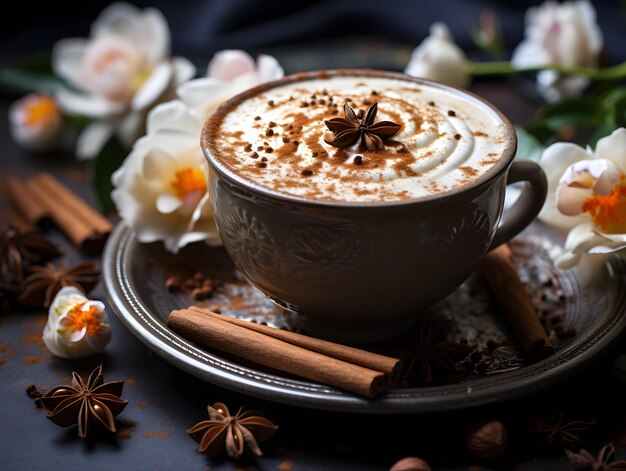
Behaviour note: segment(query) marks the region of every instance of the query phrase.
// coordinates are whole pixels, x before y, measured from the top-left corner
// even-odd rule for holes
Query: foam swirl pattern
[[[440,193],[468,184],[486,173],[503,158],[507,142],[506,131],[498,114],[488,106],[478,106],[469,95],[457,94],[426,84],[385,77],[332,76],[326,79],[309,80],[280,85],[244,100],[224,115],[219,123],[218,141],[211,146],[216,161],[228,170],[253,183],[284,194],[316,200],[351,202],[403,201]],[[364,110],[375,102],[379,103],[376,121],[390,120],[402,126],[398,133],[386,141],[383,151],[369,151],[358,143],[346,148],[337,148],[325,143],[333,137],[323,121],[335,117],[343,117],[343,104],[348,103],[356,110]]]

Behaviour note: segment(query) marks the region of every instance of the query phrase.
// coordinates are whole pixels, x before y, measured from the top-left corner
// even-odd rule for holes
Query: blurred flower
[[[405,74],[437,81],[461,88],[468,86],[470,81],[469,66],[468,60],[463,52],[455,43],[447,26],[442,23],[434,23],[430,29],[430,35],[414,50],[405,70]]]
[[[626,129],[620,127],[610,135],[599,140],[594,153],[590,148],[586,150],[572,143],[556,143],[545,149],[540,162],[547,175],[549,188],[547,200],[539,216],[544,221],[561,229],[569,230],[563,252],[555,262],[562,268],[569,268],[579,263],[584,255],[594,255],[598,261],[602,261],[611,253],[626,247]]]
[[[92,120],[78,138],[77,153],[80,158],[95,157],[110,137],[116,132],[121,142],[129,148],[144,130],[146,114],[155,104],[172,98],[177,85],[191,78],[195,72],[193,65],[186,59],[180,57],[170,58],[170,33],[166,20],[158,10],[152,8],[140,9],[127,3],[114,3],[104,10],[92,25],[90,39],[71,38],[59,41],[54,47],[52,57],[53,67],[57,75],[65,79],[73,90],[64,89],[57,93],[57,99],[61,108],[69,114],[84,116]]]
[[[505,49],[501,27],[493,10],[486,10],[480,13],[480,27],[472,32],[472,37],[477,46],[489,53],[492,56],[498,58],[505,54]]]
[[[43,340],[48,349],[56,356],[64,358],[81,358],[102,352],[111,339],[111,330],[103,302],[88,300],[80,290],[74,287],[66,286],[57,293],[49,309],[48,321],[43,332]]]
[[[246,89],[266,81],[280,79],[284,72],[274,57],[263,55],[259,56],[257,63],[244,51],[223,51],[216,54],[208,66],[208,77],[192,80],[180,86],[177,91],[179,99],[158,105],[148,116],[147,135],[138,141],[120,169],[113,174],[114,189],[112,196],[122,220],[137,232],[138,240],[142,242],[163,241],[167,250],[175,252],[189,243],[203,240],[210,245],[221,244],[213,218],[213,213],[208,194],[208,165],[199,146],[200,134],[205,120],[223,101]]]
[[[58,142],[62,129],[62,117],[59,109],[53,98],[47,95],[30,94],[13,102],[9,109],[10,132],[14,140],[19,144],[30,149],[43,150],[51,148]]]
[[[514,50],[511,62],[517,68],[540,66],[551,64],[570,68],[581,67],[597,67],[599,54],[603,46],[603,38],[602,33],[596,21],[596,11],[589,0],[579,0],[575,2],[566,2],[559,4],[553,1],[549,1],[537,7],[530,7],[526,14],[526,37]],[[558,101],[563,97],[580,95],[589,82],[588,78],[577,76],[561,77],[558,72],[551,70],[542,70],[537,75],[537,89],[548,102]]]

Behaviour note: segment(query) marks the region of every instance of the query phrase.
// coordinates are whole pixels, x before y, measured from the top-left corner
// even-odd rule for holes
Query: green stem
[[[583,76],[593,80],[611,80],[615,79],[626,78],[626,62],[610,67],[600,69],[581,67],[575,67],[571,68],[554,65],[547,65],[521,68],[517,68],[507,61],[497,61],[493,62],[478,62],[470,63],[469,68],[469,73],[474,76],[497,75],[520,74],[518,73],[537,72],[543,70],[553,70],[562,75],[572,75]]]

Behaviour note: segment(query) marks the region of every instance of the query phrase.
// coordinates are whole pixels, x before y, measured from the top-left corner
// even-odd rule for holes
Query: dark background
[[[203,68],[216,50],[228,48],[242,48],[252,53],[267,52],[275,54],[288,72],[300,70],[312,62],[305,59],[310,54],[322,54],[329,59],[327,67],[339,66],[350,67],[363,65],[389,69],[402,69],[409,53],[427,34],[430,26],[434,21],[443,21],[449,26],[459,46],[472,58],[482,58],[470,36],[472,29],[478,26],[480,13],[488,9],[493,10],[501,23],[508,53],[523,39],[524,13],[528,7],[542,2],[517,0],[496,2],[481,0],[305,0],[289,1],[267,0],[144,0],[131,2],[141,7],[154,6],[163,12],[169,23],[172,34],[172,49],[175,54],[187,56]],[[89,25],[111,1],[93,1],[47,2],[11,1],[11,14],[0,14],[0,60],[5,66],[34,53],[47,54],[55,40],[72,36],[85,37],[89,32]],[[626,61],[626,7],[621,0],[592,1],[596,8],[599,23],[605,37],[605,63],[610,64]],[[355,44],[360,44],[365,54],[353,54]]]

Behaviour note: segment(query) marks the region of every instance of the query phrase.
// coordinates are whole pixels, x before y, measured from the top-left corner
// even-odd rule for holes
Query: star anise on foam
[[[116,432],[114,417],[120,414],[128,402],[120,398],[123,387],[124,381],[103,382],[102,366],[100,364],[90,375],[86,383],[76,372],[72,372],[72,386],[62,385],[56,387],[40,398],[44,405],[50,412],[47,417],[55,424],[64,427],[78,424],[78,434],[80,438],[85,438],[91,433],[95,426],[103,427],[110,432]]]
[[[614,453],[615,449],[613,443],[609,443],[602,448],[596,458],[584,449],[581,449],[578,454],[566,449],[565,454],[574,468],[574,469],[582,471],[599,471],[622,470],[626,470],[626,461],[621,460],[617,461],[614,461]]]
[[[43,235],[33,232],[21,232],[10,225],[3,228],[0,232],[0,275],[3,280],[11,280],[18,284],[21,282],[29,266],[45,263],[61,255],[61,251],[57,245]]]
[[[345,118],[334,118],[324,121],[329,130],[335,134],[333,140],[324,140],[330,145],[337,147],[346,147],[355,143],[360,140],[369,151],[380,150],[384,147],[383,141],[398,132],[402,125],[389,121],[374,122],[377,113],[378,107],[377,103],[372,104],[360,118],[347,102],[344,106]]]
[[[88,293],[98,283],[100,276],[100,271],[98,267],[94,262],[84,261],[78,263],[72,266],[68,267],[65,261],[56,266],[52,264],[33,267],[30,274],[24,280],[22,290],[18,297],[18,301],[22,306],[35,308],[42,307],[49,307],[55,295],[65,286],[74,286],[86,293]]]
[[[560,445],[567,447],[574,447],[578,446],[582,443],[581,434],[585,433],[596,425],[595,420],[587,421],[565,421],[563,413],[559,413],[553,412],[548,419],[545,418],[532,416],[527,418],[528,426],[527,432],[538,438],[541,443],[551,446]]]
[[[463,344],[451,341],[442,341],[436,342],[433,338],[433,333],[431,327],[426,325],[420,328],[417,333],[411,332],[399,337],[393,349],[393,356],[400,358],[405,366],[401,376],[403,385],[409,385],[415,382],[426,384],[432,383],[436,377],[449,375],[456,370],[455,363],[461,361],[471,352],[471,348]]]
[[[257,443],[268,438],[278,427],[264,417],[252,415],[249,411],[243,412],[241,407],[235,416],[231,416],[228,408],[225,404],[218,402],[208,407],[209,420],[201,421],[187,431],[192,438],[200,443],[199,450],[213,456],[222,454],[225,450],[229,457],[236,459],[240,458],[246,451],[258,457],[263,455]]]

